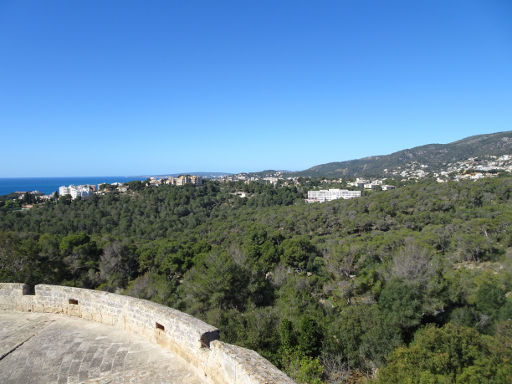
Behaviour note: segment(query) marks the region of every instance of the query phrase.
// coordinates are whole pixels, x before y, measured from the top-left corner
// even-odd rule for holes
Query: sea
[[[58,190],[59,186],[78,185],[86,185],[84,184],[94,185],[118,182],[123,183],[138,180],[146,180],[149,176],[93,176],[89,177],[59,177],[27,178],[0,178],[0,196],[14,192],[22,191],[27,192],[36,190],[45,194],[50,194]]]

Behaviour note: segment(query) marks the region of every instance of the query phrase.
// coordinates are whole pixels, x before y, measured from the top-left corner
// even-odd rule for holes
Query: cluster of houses
[[[275,185],[281,180],[285,180],[280,171],[277,171],[269,175],[261,176],[254,175],[252,174],[242,173],[231,175],[225,175],[217,178],[217,180],[224,183],[233,182],[243,181],[247,184],[251,182],[265,182],[270,184]],[[296,180],[297,178],[288,177],[286,180]]]
[[[109,188],[104,188],[105,184],[95,185],[78,185],[60,186],[58,192],[59,196],[70,195],[73,199],[78,198],[85,200],[89,198],[96,193],[103,194],[115,191],[123,193],[128,191],[129,187],[125,184],[117,182],[105,185]],[[201,177],[192,175],[181,175],[177,177],[172,177],[158,178],[152,177],[147,181],[148,185],[156,186],[165,184],[178,186],[191,185],[201,185],[202,181]]]
[[[381,189],[385,191],[395,189],[395,186],[383,184],[383,180],[378,179],[373,181],[368,180],[360,178],[355,178],[357,179],[353,182],[348,182],[347,185],[359,188],[370,189]]]
[[[13,192],[17,195],[18,200],[22,200],[23,199],[25,194],[27,193],[34,196],[39,200],[49,200],[54,197],[54,193],[47,195],[45,195],[41,192],[37,190],[33,190],[35,191],[17,191]]]
[[[225,175],[217,179],[222,182],[230,182],[243,181],[247,184],[251,182],[265,182],[276,186],[281,181],[282,186],[294,185],[298,186],[301,184],[298,177],[285,177],[281,171],[276,171],[262,176],[258,176],[253,174],[241,173],[233,175]],[[384,179],[375,179],[374,181],[358,178],[353,182],[348,182],[347,185],[350,186],[363,189],[375,189],[390,190],[395,188],[394,186],[383,184]],[[324,184],[340,183],[344,182],[342,178],[336,179],[325,179],[321,181]]]
[[[440,183],[452,180],[456,181],[465,179],[474,180],[489,177],[494,177],[497,172],[512,172],[512,155],[507,154],[499,156],[489,155],[478,157],[471,157],[460,161],[444,164],[442,171],[433,172],[427,165],[414,161],[398,167],[392,170],[385,169],[384,173],[389,174],[393,177],[399,177],[410,180],[415,180],[427,177],[433,177]]]
[[[13,192],[17,195],[17,199],[21,201],[25,199],[26,194],[30,195],[34,197],[35,201],[42,201],[49,200],[55,197],[55,193],[49,194],[50,195],[45,195],[41,192],[37,190],[33,190],[35,191],[17,191]],[[22,210],[26,210],[30,209],[34,207],[34,203],[26,203],[21,205],[22,209]]]

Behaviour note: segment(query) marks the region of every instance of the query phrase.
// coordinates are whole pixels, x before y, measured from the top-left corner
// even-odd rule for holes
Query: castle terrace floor
[[[0,380],[1,384],[64,383],[149,383],[154,384],[163,383],[198,384],[204,382],[181,358],[158,346],[127,332],[102,324],[62,315],[13,312],[0,312]]]

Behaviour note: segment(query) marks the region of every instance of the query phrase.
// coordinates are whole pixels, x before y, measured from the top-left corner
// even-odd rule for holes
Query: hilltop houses
[[[78,197],[84,200],[88,199],[95,193],[103,194],[118,191],[116,192],[125,193],[129,190],[129,186],[125,183],[114,182],[110,184],[101,184],[97,187],[96,185],[79,185],[59,186],[59,196],[72,195],[70,196],[74,199]],[[181,175],[178,177],[170,177],[159,179],[152,177],[147,180],[147,184],[151,186],[157,186],[165,184],[180,186],[187,185],[202,185],[202,181],[201,177],[192,175]]]
[[[347,185],[359,188],[366,189],[378,189],[382,186],[383,182],[383,181],[378,179],[373,181],[370,181],[365,179],[359,178],[355,178],[357,179],[353,182],[348,182]]]

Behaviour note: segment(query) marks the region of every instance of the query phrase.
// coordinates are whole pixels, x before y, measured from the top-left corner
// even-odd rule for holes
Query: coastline
[[[0,178],[0,195],[4,195],[15,192],[27,192],[36,190],[41,192],[44,194],[50,194],[58,190],[59,186],[66,185],[82,185],[87,184],[92,185],[96,185],[104,183],[109,183],[119,182],[123,183],[138,180],[145,180],[149,176],[84,176],[80,177],[37,177],[15,178]]]

